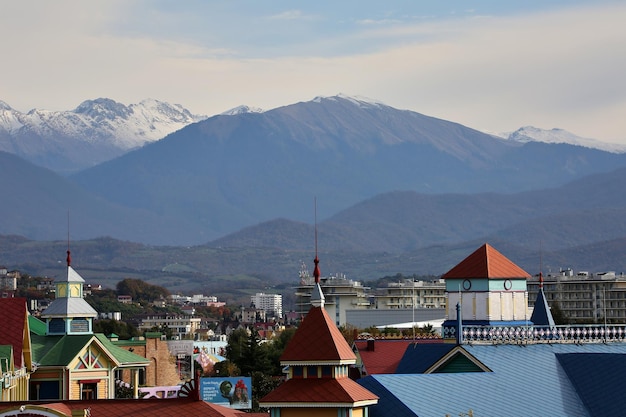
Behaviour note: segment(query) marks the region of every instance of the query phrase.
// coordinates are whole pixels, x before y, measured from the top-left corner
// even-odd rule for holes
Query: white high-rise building
[[[277,318],[282,318],[282,295],[276,294],[272,294],[259,293],[251,296],[251,303],[258,309],[265,310],[267,317],[273,316]]]

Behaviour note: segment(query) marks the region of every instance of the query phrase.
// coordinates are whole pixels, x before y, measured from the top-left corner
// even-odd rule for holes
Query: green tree
[[[245,348],[247,343],[248,335],[247,330],[240,328],[233,331],[230,335],[228,339],[228,343],[226,349],[226,358],[235,364],[239,364],[243,355],[245,355]]]
[[[244,350],[244,355],[240,359],[238,365],[243,375],[252,375],[253,372],[258,371],[267,374],[271,374],[272,368],[268,358],[267,349],[264,343],[262,347],[259,334],[257,330],[253,329],[247,339]]]
[[[252,380],[252,412],[258,413],[261,412],[267,412],[268,410],[259,406],[259,401],[266,395],[278,387],[280,383],[280,379],[263,373],[258,371],[256,371],[251,374]]]
[[[118,295],[130,295],[134,301],[150,303],[161,298],[165,298],[171,294],[166,288],[159,286],[150,284],[138,279],[127,278],[117,283],[116,288]]]
[[[262,345],[267,351],[267,355],[271,368],[270,375],[277,376],[282,376],[282,367],[280,364],[280,358],[289,342],[295,333],[296,329],[295,326],[281,331],[278,336],[271,341]]]
[[[569,321],[567,317],[564,313],[559,304],[557,301],[554,301],[550,307],[550,311],[556,325],[562,325],[569,324]]]
[[[94,333],[102,333],[108,336],[114,333],[118,335],[120,339],[131,339],[131,338],[139,335],[139,331],[131,324],[125,322],[114,320],[105,319],[103,320],[96,320],[93,325],[93,329]]]

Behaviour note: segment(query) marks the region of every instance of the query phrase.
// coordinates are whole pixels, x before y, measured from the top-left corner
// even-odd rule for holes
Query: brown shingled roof
[[[25,401],[0,403],[0,412],[13,410],[23,405],[28,405],[27,410],[31,408],[38,409],[51,409],[69,417],[72,410],[82,410],[89,409],[92,416],[120,417],[132,416],[137,417],[169,417],[192,416],[219,417],[267,416],[267,413],[247,414],[241,411],[202,401],[196,401],[185,398],[178,398],[174,399],[156,399],[116,400],[70,401],[61,401],[54,403],[35,402],[31,403]]]
[[[335,378],[326,378],[314,379],[308,378],[306,379],[291,379],[283,383],[277,388],[261,399],[261,403],[265,406],[269,404],[295,405],[314,404],[341,404],[352,405],[364,402],[369,402],[379,399],[376,395],[349,378],[333,379]]]
[[[25,338],[29,340],[28,329],[27,325],[28,315],[25,298],[0,298],[0,311],[2,311],[2,320],[0,320],[0,345],[9,345],[13,346],[14,365],[16,369],[26,366],[25,360],[28,361],[23,355],[28,354],[30,352],[24,352],[24,349],[30,349],[30,346],[24,346]]]
[[[441,277],[445,279],[460,278],[488,278],[492,279],[505,278],[530,278],[529,274],[511,261],[487,243],[476,250],[448,272]]]
[[[294,336],[285,349],[280,359],[281,363],[286,362],[290,362],[305,363],[309,362],[335,364],[344,363],[355,363],[356,357],[343,336],[336,326],[332,321],[323,307],[312,307],[302,322]]]

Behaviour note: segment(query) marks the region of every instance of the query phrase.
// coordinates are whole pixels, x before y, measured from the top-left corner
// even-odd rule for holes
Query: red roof
[[[445,279],[460,278],[487,278],[491,279],[506,278],[530,278],[529,274],[511,261],[487,243],[483,245],[448,272],[441,277]]]
[[[312,307],[302,322],[292,339],[286,347],[280,359],[281,363],[286,362],[292,362],[303,363],[312,362],[333,364],[346,363],[354,363],[357,359],[344,337],[330,318],[323,307]]]
[[[368,375],[383,374],[393,374],[395,371],[407,348],[413,341],[401,339],[402,340],[358,340],[354,342],[361,358],[361,360]]]
[[[17,370],[25,365],[23,353],[25,333],[28,328],[26,323],[27,319],[26,298],[0,298],[0,310],[2,313],[2,320],[0,320],[0,345],[13,345],[13,350],[14,365]]]
[[[90,409],[90,416],[124,417],[128,416],[139,417],[169,417],[192,416],[217,417],[240,417],[263,416],[267,417],[267,413],[258,413],[252,414],[202,401],[197,401],[184,398],[175,399],[148,399],[73,401],[62,401],[47,404],[39,402],[32,403],[33,406],[44,407],[58,411],[71,417],[71,410],[79,410]],[[10,403],[0,403],[0,412],[30,403],[22,401]]]
[[[270,404],[291,404],[289,405],[323,403],[352,405],[359,402],[377,400],[377,396],[351,379],[347,378],[336,379],[332,378],[321,378],[317,379],[307,378],[305,379],[291,379],[286,381],[274,390],[261,399],[260,402],[266,406]]]

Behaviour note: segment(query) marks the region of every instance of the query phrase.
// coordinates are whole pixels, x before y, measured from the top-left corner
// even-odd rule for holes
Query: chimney
[[[367,351],[375,351],[375,340],[372,338],[371,338],[367,340]]]

